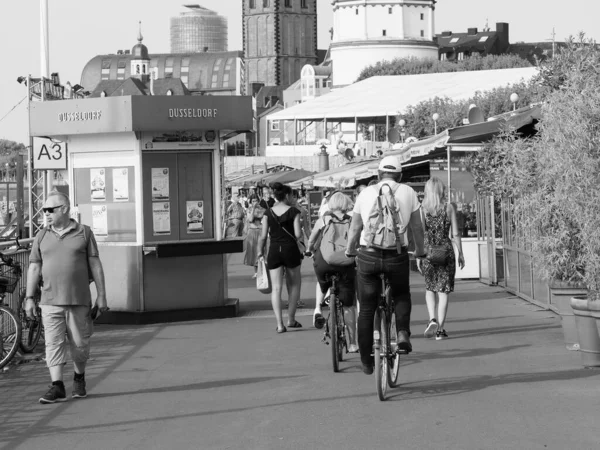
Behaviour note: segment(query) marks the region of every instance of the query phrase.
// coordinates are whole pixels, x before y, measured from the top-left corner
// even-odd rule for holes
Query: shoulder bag
[[[304,254],[306,251],[306,247],[304,243],[300,240],[299,240],[294,236],[287,230],[282,226],[280,221],[277,215],[274,214],[271,208],[269,208],[269,211],[271,215],[278,224],[281,229],[288,235],[293,239],[297,246],[299,251],[302,258],[304,258]],[[289,207],[292,208],[294,207]]]

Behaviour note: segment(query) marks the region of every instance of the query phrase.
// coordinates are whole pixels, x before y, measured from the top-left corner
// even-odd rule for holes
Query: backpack
[[[329,265],[336,266],[348,266],[354,264],[355,260],[346,256],[345,253],[348,243],[348,236],[350,227],[351,217],[346,214],[340,219],[331,213],[326,213],[323,218],[325,225],[321,233],[321,240],[319,248],[324,259]]]
[[[83,228],[84,237],[86,244],[86,254],[90,241],[90,233],[91,231],[87,225],[81,224]],[[40,246],[42,241],[45,236],[48,230],[46,226],[40,230],[39,235],[39,239],[38,246]],[[92,272],[88,262],[88,280],[90,285],[94,281]],[[41,249],[40,254],[41,256]]]
[[[400,185],[393,189],[386,183],[381,186],[375,203],[369,215],[368,221],[365,225],[365,238],[368,247],[372,247],[385,250],[396,249],[400,254],[403,243],[402,236],[406,230],[400,214],[395,195]],[[383,192],[387,186],[387,193]]]

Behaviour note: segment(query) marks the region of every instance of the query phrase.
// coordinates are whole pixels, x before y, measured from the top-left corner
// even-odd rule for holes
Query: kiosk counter
[[[105,274],[109,312],[101,318],[110,323],[142,323],[230,316],[237,315],[237,300],[227,298],[227,254],[242,251],[243,242],[238,239],[225,240],[223,230],[225,197],[223,153],[220,149],[221,135],[252,130],[253,115],[251,97],[183,96],[125,96],[32,103],[30,111],[31,136],[64,141],[67,145],[71,210],[75,219],[92,227],[98,243]]]

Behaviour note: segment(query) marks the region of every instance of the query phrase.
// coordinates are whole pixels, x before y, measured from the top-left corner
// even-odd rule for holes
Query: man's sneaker
[[[362,363],[362,369],[365,374],[370,375],[373,373],[374,369],[374,365],[372,364],[368,364]]]
[[[425,330],[424,335],[427,338],[431,338],[435,336],[438,330],[438,324],[436,319],[431,319]]]
[[[439,329],[436,333],[436,340],[441,340],[448,339],[448,335],[444,329],[440,330]]]
[[[40,403],[45,404],[50,404],[58,402],[63,402],[67,401],[64,384],[60,383],[61,384],[53,384],[49,386],[49,391],[43,396],[39,400]]]
[[[73,384],[72,397],[75,398],[83,398],[87,397],[86,386],[85,378],[80,380],[74,379]]]
[[[410,342],[410,338],[408,332],[404,330],[399,330],[397,336],[397,351],[400,352],[408,353],[412,352],[412,346]]]

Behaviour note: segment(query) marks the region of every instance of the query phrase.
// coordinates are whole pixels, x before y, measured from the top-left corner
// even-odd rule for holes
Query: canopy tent
[[[404,169],[406,168],[427,162],[432,159],[447,157],[449,151],[470,151],[477,150],[494,136],[508,129],[520,129],[535,122],[541,115],[541,104],[536,104],[514,111],[490,118],[487,122],[472,124],[445,130],[437,135],[418,141],[403,145],[398,148],[385,152],[383,156],[398,155]],[[293,185],[298,186],[304,184],[319,187],[353,187],[358,181],[376,176],[380,159],[371,159],[351,163],[296,181]]]
[[[314,173],[303,169],[294,169],[290,170],[284,170],[276,172],[256,174],[236,179],[228,183],[229,186],[248,187],[263,186],[274,182],[289,183],[311,175]]]
[[[376,76],[333,91],[327,94],[280,111],[267,117],[269,121],[288,120],[315,120],[332,119],[349,122],[359,118],[395,116],[406,111],[407,107],[435,97],[446,97],[456,100],[467,99],[477,91],[485,91],[532,78],[537,72],[537,67],[463,72],[394,76]]]

